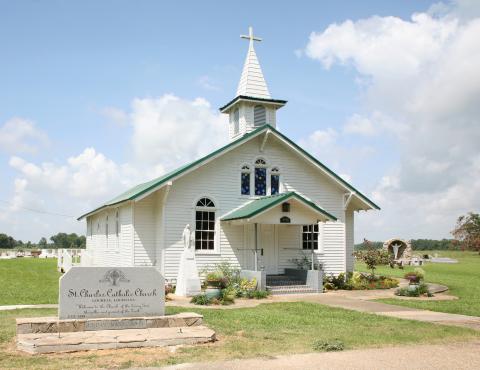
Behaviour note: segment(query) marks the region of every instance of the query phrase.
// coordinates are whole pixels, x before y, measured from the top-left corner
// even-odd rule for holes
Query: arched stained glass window
[[[279,194],[280,190],[280,172],[278,168],[277,167],[273,167],[271,171],[271,195],[274,195]]]
[[[214,250],[215,226],[215,211],[214,209],[215,205],[213,201],[207,197],[203,197],[198,201],[196,205],[195,220],[195,250]]]
[[[250,175],[251,171],[249,166],[248,165],[244,165],[243,167],[242,165],[241,178],[241,194],[244,195],[250,195]]]
[[[266,186],[267,174],[266,162],[265,160],[260,158],[256,160],[255,165],[255,171],[254,175],[255,183],[255,195],[262,196],[266,195],[267,185]]]

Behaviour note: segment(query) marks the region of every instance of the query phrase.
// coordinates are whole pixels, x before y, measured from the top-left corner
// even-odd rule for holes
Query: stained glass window
[[[197,203],[197,209],[195,215],[195,249],[200,250],[214,250],[215,226],[215,211],[207,209],[215,207],[213,201],[206,197],[200,199]]]
[[[279,169],[275,167],[271,170],[271,195],[274,195],[279,194],[280,186],[280,180]]]
[[[255,195],[266,195],[266,168],[257,168],[259,167],[255,168]]]
[[[302,245],[303,249],[310,249],[318,250],[318,242],[319,228],[318,224],[315,224],[311,225],[306,225],[302,226]]]
[[[242,172],[241,177],[241,194],[244,195],[250,195],[250,173],[248,172]]]

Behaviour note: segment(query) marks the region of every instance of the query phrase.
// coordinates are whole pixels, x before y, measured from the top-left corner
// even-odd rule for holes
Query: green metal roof
[[[284,106],[287,102],[286,100],[272,99],[262,98],[243,95],[239,95],[223,106],[219,108],[220,113],[221,112],[225,112],[227,108],[229,108],[235,103],[240,100],[245,100],[249,101],[256,102],[270,103],[282,106]]]
[[[126,201],[133,200],[161,185],[180,175],[194,167],[202,164],[209,159],[217,155],[238,144],[240,144],[261,133],[261,132],[269,130],[298,150],[323,169],[334,177],[341,183],[355,193],[364,200],[374,206],[374,208],[380,209],[380,207],[370,200],[364,195],[357,190],[311,155],[284,135],[269,125],[264,125],[250,132],[222,147],[199,159],[178,168],[162,176],[147,182],[138,185],[128,190],[91,211],[80,216],[77,220],[81,219],[104,208],[118,204]]]
[[[229,221],[249,218],[253,217],[282,203],[292,198],[295,198],[306,205],[328,218],[329,220],[336,221],[336,217],[319,207],[314,203],[294,192],[288,192],[271,196],[266,196],[259,198],[247,203],[240,208],[223,217],[221,221]]]

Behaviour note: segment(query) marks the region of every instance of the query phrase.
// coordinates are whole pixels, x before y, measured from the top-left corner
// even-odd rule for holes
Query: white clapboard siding
[[[132,232],[133,230],[130,204],[126,204],[115,208],[111,208],[98,213],[87,218],[87,247],[87,251],[93,258],[92,262],[94,266],[125,266],[132,265]],[[119,215],[119,231],[117,237],[116,228],[116,214],[117,210]],[[108,238],[106,231],[107,214],[108,216]]]
[[[157,259],[157,226],[156,222],[157,200],[158,193],[155,193],[150,196],[138,201],[133,204],[134,210],[134,265],[139,266],[152,266],[156,265]]]
[[[179,260],[183,245],[181,239],[183,229],[187,223],[194,226],[195,203],[201,196],[208,196],[215,202],[217,218],[247,202],[250,198],[240,195],[240,169],[243,163],[253,163],[257,157],[266,158],[269,167],[276,166],[280,168],[284,190],[295,191],[311,199],[323,208],[337,217],[340,221],[327,223],[324,228],[324,255],[323,260],[326,271],[336,273],[345,271],[345,235],[343,201],[343,190],[333,181],[299,156],[290,152],[274,138],[269,138],[263,152],[260,152],[261,137],[252,140],[194,171],[174,181],[166,201],[165,218],[165,245],[164,270],[167,279],[174,279],[177,273]],[[245,253],[239,253],[238,249],[245,245],[243,227],[222,224],[221,230],[219,229],[217,248],[213,253],[197,254],[199,268],[225,260],[237,265],[242,260],[248,259]],[[144,261],[148,263],[148,257],[152,258],[152,254],[147,252],[152,247],[139,245],[143,242],[152,243],[148,237],[141,240],[136,240],[136,248],[143,251]],[[153,201],[147,197],[144,204],[146,208],[143,212],[153,217]],[[148,227],[143,225],[143,232],[148,233]]]

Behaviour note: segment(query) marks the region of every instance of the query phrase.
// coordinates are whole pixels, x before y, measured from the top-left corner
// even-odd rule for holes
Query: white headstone
[[[78,319],[120,317],[130,317],[163,316],[165,311],[165,297],[164,278],[155,267],[73,267],[60,278],[59,303],[59,319]]]
[[[175,294],[181,296],[193,296],[201,293],[201,285],[195,258],[195,250],[193,249],[194,243],[194,236],[190,229],[190,226],[187,224],[183,232],[182,237],[184,245],[184,249],[181,255],[176,287]]]

